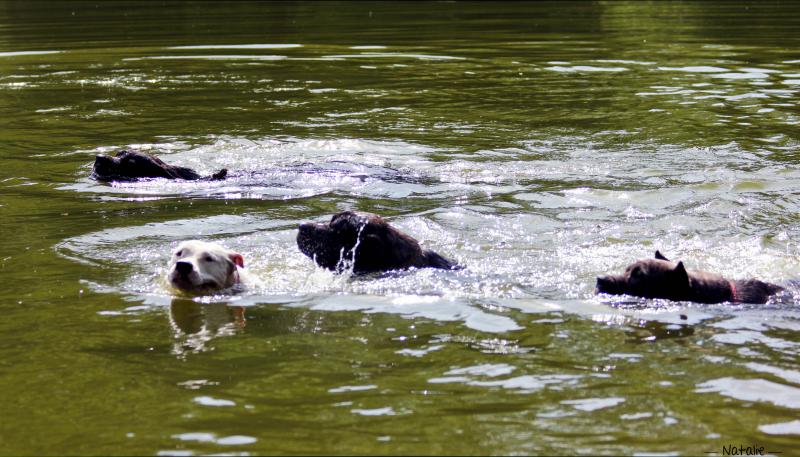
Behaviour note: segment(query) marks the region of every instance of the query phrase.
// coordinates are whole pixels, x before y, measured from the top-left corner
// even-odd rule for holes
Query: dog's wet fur
[[[754,279],[738,280],[729,280],[717,274],[696,270],[687,270],[682,262],[675,263],[670,261],[657,250],[654,259],[641,259],[628,266],[623,274],[597,277],[596,292],[617,295],[628,295],[646,298],[661,298],[676,301],[688,301],[709,304],[726,302],[760,304],[766,303],[770,297],[784,290],[781,286]]]
[[[102,154],[97,155],[94,162],[92,176],[96,180],[105,182],[124,181],[133,181],[148,178],[157,178],[191,180],[221,180],[227,176],[227,168],[222,170],[210,176],[205,177],[200,175],[190,168],[166,164],[160,159],[150,154],[131,150],[120,150],[114,157]]]
[[[334,215],[328,223],[307,223],[300,225],[297,240],[299,250],[312,259],[321,267],[338,272],[352,268],[352,273],[359,274],[418,268],[460,269],[461,267],[431,250],[422,249],[417,240],[393,227],[380,217],[374,214],[346,211]]]

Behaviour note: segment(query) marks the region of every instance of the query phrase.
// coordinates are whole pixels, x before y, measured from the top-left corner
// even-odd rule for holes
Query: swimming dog
[[[333,215],[329,223],[305,223],[299,226],[297,241],[300,251],[312,259],[321,267],[341,273],[351,265],[353,273],[359,274],[413,268],[434,268],[455,270],[461,267],[430,250],[422,249],[417,240],[393,227],[380,217],[374,214],[346,211]]]
[[[99,181],[109,182],[116,181],[132,181],[144,178],[158,178],[192,180],[221,180],[227,176],[227,168],[207,177],[203,177],[190,168],[166,164],[160,159],[152,155],[132,150],[121,150],[113,157],[102,154],[96,155],[93,167],[92,177]]]
[[[597,277],[596,292],[619,295],[624,294],[647,298],[663,298],[676,301],[689,301],[708,304],[725,302],[763,304],[773,295],[783,290],[783,287],[755,279],[737,280],[729,280],[717,274],[698,270],[687,270],[682,262],[672,263],[657,250],[654,259],[641,259],[628,266],[623,274]]]
[[[184,292],[195,294],[212,293],[220,290],[227,289],[239,284],[248,284],[255,281],[244,268],[244,260],[241,254],[231,251],[217,244],[196,240],[190,240],[180,243],[174,251],[169,264],[167,279],[172,286]]]

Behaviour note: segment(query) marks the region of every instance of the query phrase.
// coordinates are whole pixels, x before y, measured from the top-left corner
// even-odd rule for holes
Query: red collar
[[[740,302],[737,292],[737,290],[734,281],[733,281],[728,280],[731,291],[731,302]]]

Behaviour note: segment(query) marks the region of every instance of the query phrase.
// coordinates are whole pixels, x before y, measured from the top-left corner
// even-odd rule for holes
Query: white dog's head
[[[238,253],[228,250],[217,244],[195,240],[181,242],[174,252],[170,263],[167,278],[172,286],[183,291],[194,293],[201,293],[214,291],[231,287],[240,282],[239,269],[244,267],[243,257]]]

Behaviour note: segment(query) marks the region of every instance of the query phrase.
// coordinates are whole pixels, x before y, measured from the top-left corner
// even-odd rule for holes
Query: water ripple
[[[782,407],[794,409],[800,409],[800,388],[792,387],[761,379],[741,379],[726,377],[707,381],[698,385],[696,391],[702,393],[716,393],[742,401],[770,403]]]

